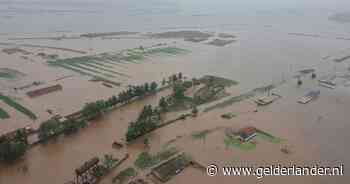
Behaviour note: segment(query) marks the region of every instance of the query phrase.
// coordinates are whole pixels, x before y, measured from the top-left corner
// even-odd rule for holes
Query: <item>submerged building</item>
[[[239,138],[242,142],[246,142],[250,140],[257,135],[256,130],[256,128],[254,127],[246,127],[238,131]]]

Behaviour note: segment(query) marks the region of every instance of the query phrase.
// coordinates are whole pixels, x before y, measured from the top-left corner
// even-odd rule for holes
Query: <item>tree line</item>
[[[124,104],[129,102],[137,97],[142,97],[148,94],[154,93],[157,91],[158,85],[155,81],[151,83],[146,83],[142,85],[131,86],[130,85],[128,89],[121,92],[116,96],[115,95],[106,100],[99,100],[95,102],[88,103],[83,107],[82,112],[82,116],[88,120],[91,120],[100,117],[103,113],[105,111],[110,108],[115,106],[118,104]]]
[[[142,97],[148,94],[154,93],[158,90],[158,85],[155,81],[150,83],[145,83],[141,85],[131,86],[126,90],[122,91],[118,95],[114,95],[106,100],[98,100],[98,101],[85,104],[81,111],[81,117],[78,119],[69,119],[62,121],[55,117],[43,122],[39,128],[38,133],[39,138],[41,141],[45,141],[52,137],[62,133],[67,134],[71,134],[76,132],[87,125],[87,120],[92,120],[101,116],[106,110],[119,104],[124,104],[129,102],[137,97]],[[15,160],[24,154],[28,146],[26,130],[20,129],[15,132],[13,137],[4,136],[0,137],[0,161],[11,161]],[[156,123],[160,118],[160,113],[158,108],[152,108],[152,106],[145,106],[136,122],[130,124],[128,134],[129,140],[150,130],[156,127]],[[161,85],[172,84],[182,78],[182,72],[171,76],[167,82],[164,78]]]
[[[156,92],[158,85],[155,81],[151,83],[146,83],[142,85],[130,86],[128,89],[121,92],[116,96],[114,95],[106,100],[99,100],[95,102],[86,103],[84,107],[83,107],[81,111],[81,115],[79,119],[68,119],[61,122],[58,118],[53,118],[47,121],[43,122],[39,128],[38,134],[41,141],[47,141],[50,137],[58,135],[62,133],[67,134],[75,133],[81,128],[86,126],[86,121],[95,119],[101,117],[103,113],[112,107],[116,106],[118,104],[124,104],[128,102],[137,97],[142,97],[148,94]]]
[[[12,135],[10,135],[14,137],[9,138],[8,136],[4,136],[0,137],[0,161],[10,162],[15,160],[24,154],[27,148],[28,144],[27,137],[26,133],[24,129],[19,129]]]
[[[39,128],[38,135],[39,139],[42,141],[47,141],[49,138],[60,134],[63,133],[67,135],[77,132],[80,128],[82,128],[86,126],[86,121],[84,120],[68,119],[62,122],[60,121],[56,118],[52,118],[42,123]]]
[[[159,125],[161,113],[167,112],[174,103],[178,103],[182,101],[186,98],[185,93],[186,89],[199,84],[198,80],[194,79],[189,81],[183,80],[182,74],[180,73],[175,75],[170,76],[167,82],[171,84],[173,89],[172,95],[168,97],[161,97],[159,101],[158,106],[153,108],[151,105],[146,105],[140,113],[136,121],[134,122],[130,122],[126,135],[127,143],[157,128]],[[191,110],[193,116],[196,116],[198,112],[197,106],[193,106],[192,111]],[[184,115],[179,119],[184,119],[185,117]],[[165,82],[162,82],[163,86]]]
[[[136,121],[130,123],[126,134],[126,139],[128,143],[132,140],[136,139],[136,138],[145,134],[150,131],[155,129],[159,123],[160,119],[160,112],[157,107],[155,108],[154,108],[150,105],[146,105],[140,113]]]

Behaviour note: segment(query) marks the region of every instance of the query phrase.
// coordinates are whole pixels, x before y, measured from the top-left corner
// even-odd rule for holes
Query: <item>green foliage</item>
[[[180,81],[183,77],[182,73],[180,71],[178,74],[178,79],[180,79]]]
[[[135,97],[141,97],[146,95],[147,94],[155,92],[158,86],[159,85],[155,82],[150,83],[152,84],[146,83],[142,85],[132,86],[131,86],[128,90],[120,92],[118,95],[118,102],[122,103],[126,103],[128,102]]]
[[[34,120],[37,119],[37,116],[31,111],[20,104],[11,99],[10,97],[3,95],[0,92],[0,100],[12,107],[16,109],[18,111],[26,115],[30,118]]]
[[[150,87],[151,91],[154,91],[152,92],[156,91],[156,90],[158,86],[159,85],[155,82],[152,82]]]
[[[122,72],[118,72],[116,67],[126,67],[119,64],[136,63],[140,63],[136,61],[143,61],[147,56],[151,56],[156,55],[163,53],[174,55],[188,52],[187,50],[181,49],[175,47],[155,48],[149,49],[140,47],[138,48],[130,49],[119,52],[103,53],[95,55],[76,57],[71,58],[61,59],[52,60],[48,61],[49,65],[64,68],[81,74],[95,77],[96,76],[103,76],[111,78],[115,78],[117,75],[123,77],[129,78],[132,77]]]
[[[63,122],[64,129],[64,133],[67,135],[74,133],[76,133],[79,129],[80,128],[82,127],[82,123],[72,119],[68,119],[70,120],[65,120],[67,121]]]
[[[118,161],[119,160],[112,157],[114,156],[107,154],[105,154],[103,160],[103,164],[107,169],[111,169]]]
[[[19,130],[15,133],[15,137],[11,140],[5,137],[1,137],[0,140],[0,161],[10,162],[15,160],[22,156],[25,152],[27,148],[27,137],[24,131],[25,130]]]
[[[203,112],[208,112],[214,109],[219,108],[223,108],[233,104],[244,100],[252,97],[255,95],[254,92],[250,92],[237,96],[235,96],[224,101],[213,105],[206,108],[205,108]]]
[[[267,133],[260,130],[258,130],[257,133],[257,137],[258,137],[269,142],[274,143],[281,143],[283,140],[279,138]]]
[[[113,177],[112,182],[114,183],[118,183],[120,184],[124,182],[130,178],[135,177],[137,175],[137,171],[133,168],[131,167],[129,167],[125,169],[120,172],[117,176]]]
[[[234,137],[228,136],[226,136],[225,140],[224,138],[224,142],[227,148],[228,147],[233,147],[238,148],[242,150],[247,151],[252,150],[256,148],[256,145],[253,143],[249,141],[247,142],[242,142],[238,139]]]
[[[82,110],[82,114],[87,120],[91,120],[100,117],[105,110],[118,104],[119,103],[126,103],[133,99],[135,97],[141,97],[151,92],[155,92],[158,86],[159,85],[155,82],[150,83],[152,84],[146,83],[144,85],[132,86],[128,89],[119,93],[118,96],[113,96],[109,98],[106,100],[99,100],[95,102],[88,103],[84,106]]]
[[[100,100],[95,102],[89,103],[88,103],[83,107],[82,112],[83,116],[89,120],[91,120],[97,118],[101,116],[103,111],[106,107],[106,103],[102,100]]]
[[[135,162],[135,165],[140,168],[146,168],[151,166],[154,165],[154,161],[152,156],[147,152],[143,152],[139,154]]]
[[[192,81],[185,81],[184,80],[183,85],[185,88],[189,88],[192,87]]]
[[[126,141],[128,141],[128,142],[133,140],[140,136],[141,136],[150,131],[155,129],[156,128],[156,124],[150,121],[146,121],[142,120],[135,123],[133,122],[131,122],[128,128],[128,130],[126,134]]]
[[[209,86],[214,85],[218,86],[218,85],[226,87],[229,87],[234,85],[238,85],[238,82],[236,81],[224,78],[215,76],[213,76],[207,75],[203,77],[199,80],[203,83]]]
[[[8,119],[10,117],[8,113],[4,110],[0,108],[0,119]]]
[[[25,155],[24,154],[26,150],[26,145],[22,142],[2,142],[4,143],[0,143],[0,160],[4,161],[9,162],[13,161],[17,159],[23,155]]]
[[[126,134],[126,139],[128,142],[133,140],[140,136],[141,136],[152,130],[154,130],[157,126],[158,123],[160,119],[160,115],[158,111],[155,109],[153,109],[151,105],[146,105],[141,112],[136,122],[131,122],[129,125],[128,130]]]
[[[205,139],[207,135],[212,131],[208,130],[203,130],[205,131],[196,132],[192,134],[192,138],[195,139]]]
[[[174,84],[173,90],[174,98],[177,100],[182,100],[185,96],[184,91],[185,93],[185,89],[186,90],[182,84],[176,84],[175,86]]]
[[[162,47],[164,48],[159,48],[149,49],[147,52],[147,54],[156,54],[163,53],[167,54],[176,55],[184,53],[185,53],[189,52],[187,50],[175,47]]]
[[[13,141],[20,142],[25,143],[23,144],[28,144],[27,138],[27,134],[25,130],[26,129],[18,129],[17,131],[16,129],[15,135],[13,139]]]
[[[0,78],[12,79],[16,78],[16,76],[10,73],[2,72],[0,72]]]
[[[15,79],[20,77],[24,77],[26,75],[16,70],[8,68],[0,68],[0,80],[1,78],[8,79]]]
[[[167,111],[168,106],[168,102],[167,104],[165,97],[161,97],[160,101],[159,102],[159,107],[160,107],[162,111]]]
[[[114,156],[107,154],[105,154],[101,162],[103,163],[101,165],[101,163],[94,167],[92,171],[92,175],[96,177],[97,178],[101,178],[101,177],[106,175],[113,168],[117,166],[119,160],[112,157]]]
[[[146,83],[145,82],[144,87],[145,92],[149,92],[150,91],[150,87],[148,83]]]
[[[198,110],[196,106],[195,105],[192,109],[192,113],[193,115],[197,115],[198,114]]]
[[[49,137],[56,135],[60,133],[64,130],[64,128],[63,124],[62,124],[55,119],[51,119],[47,121],[42,123],[39,128],[39,136],[40,140],[46,141]]]
[[[164,150],[154,155],[152,155],[147,152],[143,152],[139,154],[134,164],[139,168],[141,169],[145,169],[153,166],[164,160],[169,159],[169,158],[179,152],[175,149],[177,148],[170,148],[165,150]]]
[[[108,171],[108,170],[105,166],[101,165],[97,165],[99,166],[95,167],[92,174],[96,177],[99,178],[105,175]]]

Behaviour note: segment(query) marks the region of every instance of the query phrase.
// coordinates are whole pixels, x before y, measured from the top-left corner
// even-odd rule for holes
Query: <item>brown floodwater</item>
[[[81,132],[75,135],[58,138],[44,145],[36,146],[29,150],[25,156],[15,164],[9,166],[5,165],[1,165],[0,170],[0,183],[58,183],[62,184],[74,178],[73,177],[74,169],[80,166],[85,161],[95,156],[99,156],[101,157],[105,154],[112,154],[119,158],[121,158],[125,153],[125,151],[117,151],[112,148],[112,142],[115,140],[123,140],[129,122],[135,118],[143,107],[144,104],[152,104],[157,103],[159,98],[163,95],[169,93],[169,91],[165,91],[154,96],[131,104],[123,108],[118,109],[110,113],[106,114],[104,118],[94,123],[86,129],[81,130]],[[134,151],[131,147],[131,155],[130,159],[133,159],[138,151]],[[28,167],[28,172],[23,173],[21,168]]]
[[[164,77],[180,71],[190,78],[207,74],[223,76],[241,82],[231,93],[235,95],[257,87],[287,79],[290,81],[274,90],[284,97],[269,106],[261,108],[254,112],[256,108],[251,99],[237,104],[203,114],[196,118],[190,118],[162,128],[149,134],[151,152],[157,152],[166,144],[173,145],[192,155],[195,160],[204,165],[215,163],[219,165],[247,162],[256,165],[268,165],[273,163],[290,164],[288,163],[307,164],[319,163],[325,165],[350,164],[349,154],[347,110],[350,104],[349,88],[339,86],[334,90],[318,87],[316,81],[303,78],[304,84],[299,88],[291,78],[299,69],[316,68],[319,76],[337,73],[342,74],[346,73],[347,63],[333,64],[332,59],[345,53],[339,51],[348,46],[348,42],[343,40],[297,37],[282,31],[265,30],[255,33],[237,29],[238,41],[225,47],[217,47],[204,44],[196,44],[178,40],[160,39],[122,39],[118,40],[86,39],[53,41],[41,40],[24,40],[15,42],[64,47],[86,51],[91,54],[137,47],[141,45],[151,45],[164,42],[192,51],[188,54],[174,57],[152,57],[139,64],[130,63],[115,70],[127,72],[131,79],[118,78],[114,80],[124,83],[121,88],[107,88],[98,83],[89,82],[88,78],[63,69],[48,67],[42,59],[30,55],[31,60],[26,60],[16,54],[12,55],[0,54],[4,62],[0,63],[1,68],[16,68],[27,75],[22,80],[0,83],[1,92],[12,96],[39,115],[39,119],[31,124],[35,127],[51,116],[45,110],[52,109],[59,114],[68,114],[79,109],[87,102],[108,97],[119,92],[129,84],[138,84],[155,80],[159,82]],[[110,183],[112,177],[122,169],[132,164],[138,153],[144,150],[142,143],[130,146],[127,150],[115,151],[110,144],[115,140],[123,140],[129,122],[134,119],[145,104],[156,104],[161,96],[169,94],[169,89],[154,96],[113,111],[76,135],[58,138],[45,145],[39,145],[29,150],[23,158],[10,166],[0,165],[0,183],[20,184],[25,183],[54,183],[61,184],[72,179],[74,169],[90,158],[110,153],[120,158],[127,152],[132,156],[128,161],[105,178],[101,183]],[[285,140],[282,144],[272,144],[258,141],[257,149],[247,152],[232,148],[226,148],[223,141],[225,128],[237,129],[250,125],[261,129]],[[194,182],[213,183],[219,181],[225,183],[233,182],[248,183],[257,183],[256,177],[219,177],[211,178],[193,168],[189,168],[168,183],[183,183]],[[14,94],[13,87],[24,85],[39,80],[51,85],[55,79],[69,75],[75,76],[57,82],[63,85],[63,91],[32,99],[25,96],[25,90]],[[293,182],[310,183],[344,183],[350,178],[346,175],[342,177],[267,177],[262,180],[267,183]],[[12,115],[12,119],[1,121],[1,131],[7,131],[28,124],[29,119],[0,103],[0,106]],[[321,88],[321,95],[317,100],[305,105],[298,104],[295,100],[310,90]],[[25,48],[33,52],[58,53],[62,58],[77,56],[79,54],[43,49]],[[193,140],[191,133],[203,130],[213,130],[205,140]],[[228,112],[234,113],[239,116],[227,121],[219,116]],[[292,149],[292,154],[284,155],[279,149],[285,145]],[[165,118],[171,119],[184,112],[168,113]],[[22,167],[28,167],[28,171],[24,173]],[[326,55],[330,59],[323,60]]]

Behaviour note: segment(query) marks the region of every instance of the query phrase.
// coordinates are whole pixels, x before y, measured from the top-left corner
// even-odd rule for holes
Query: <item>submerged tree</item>
[[[158,86],[159,85],[155,82],[152,82],[150,88],[152,92],[155,92]]]
[[[162,111],[167,111],[168,103],[166,101],[165,97],[161,97],[160,101],[159,102],[159,107],[160,107]]]
[[[181,80],[183,77],[182,73],[180,71],[178,74],[178,78]]]
[[[9,140],[8,138],[2,137],[4,138],[0,138],[0,161],[3,161],[10,162],[15,160],[22,156],[25,152],[27,148],[27,144],[25,142],[14,140]]]
[[[185,97],[184,93],[185,91],[185,87],[184,89],[183,85],[179,84],[175,84],[177,85],[174,85],[173,90],[173,94],[175,99],[180,100],[184,98]]]
[[[126,135],[126,139],[128,142],[156,128],[157,127],[157,123],[159,120],[159,114],[158,110],[153,109],[151,105],[146,105],[141,112],[136,122],[131,122],[129,125]]]
[[[104,101],[102,100],[99,101],[90,103],[88,103],[83,107],[82,112],[83,116],[89,120],[97,118],[101,116],[103,111],[104,108],[105,110],[106,105]]]
[[[67,119],[64,123],[63,121],[64,131],[64,133],[68,135],[69,134],[71,134],[77,132],[81,126],[81,123],[76,121],[77,120],[70,119],[68,121]]]
[[[39,128],[39,132],[38,135],[40,139],[41,140],[45,141],[46,140],[51,136],[52,136],[60,132],[61,130],[60,123],[55,119],[51,119],[42,123]]]
[[[195,105],[192,109],[192,112],[193,116],[197,116],[198,112],[198,110],[196,106]]]
[[[144,86],[145,92],[149,92],[150,90],[150,88],[149,83],[145,83]]]

